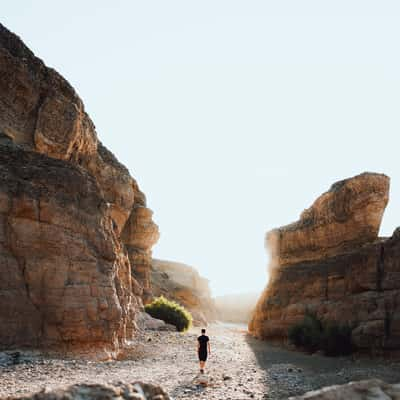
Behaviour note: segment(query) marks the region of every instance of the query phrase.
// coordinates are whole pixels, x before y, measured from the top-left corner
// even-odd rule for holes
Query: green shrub
[[[186,331],[191,327],[192,321],[192,316],[184,307],[173,301],[171,301],[162,296],[157,298],[156,298],[149,304],[145,305],[145,311],[149,314],[154,318],[160,319],[167,323],[175,326],[178,331],[182,332]]]
[[[331,323],[325,327],[323,334],[322,348],[325,354],[329,356],[347,355],[352,353],[353,347],[351,337],[351,327],[344,325],[337,325]]]
[[[309,351],[314,351],[318,349],[322,339],[323,330],[322,325],[318,318],[314,315],[308,312],[304,317],[303,321],[293,326],[289,329],[288,335],[289,339],[292,343],[298,347],[301,347]]]
[[[339,325],[332,322],[324,325],[316,316],[310,313],[307,313],[302,321],[289,328],[288,335],[289,341],[296,346],[309,351],[323,350],[324,354],[329,356],[348,355],[353,351],[353,347],[351,337],[351,327],[344,325]]]

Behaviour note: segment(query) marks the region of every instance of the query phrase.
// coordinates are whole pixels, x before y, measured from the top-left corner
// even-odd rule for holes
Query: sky
[[[334,182],[365,171],[382,172],[392,177],[390,199],[381,228],[381,235],[389,235],[400,223],[399,207],[400,201],[400,2],[380,0],[291,0],[208,0],[94,1],[14,0],[1,4],[1,22],[20,36],[31,49],[50,66],[59,71],[77,90],[95,124],[99,138],[129,169],[145,193],[162,237],[152,253],[157,258],[179,261],[194,266],[209,280],[214,295],[262,290],[267,282],[268,255],[264,247],[264,235],[269,230],[297,220],[300,213]]]

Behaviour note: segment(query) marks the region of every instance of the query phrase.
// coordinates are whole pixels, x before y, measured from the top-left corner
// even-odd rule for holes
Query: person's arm
[[[208,353],[211,354],[211,350],[210,343],[208,340]]]
[[[198,339],[197,344],[197,353],[200,349],[200,342]]]

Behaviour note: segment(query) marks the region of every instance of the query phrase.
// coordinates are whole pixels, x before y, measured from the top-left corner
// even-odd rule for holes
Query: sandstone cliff
[[[211,297],[211,294],[207,279],[203,278],[199,274],[194,268],[184,264],[175,262],[153,259],[152,268],[152,286],[153,296],[157,297],[162,295],[167,298],[175,301],[187,308],[192,313],[194,325],[206,325],[216,319],[216,311],[214,303]]]
[[[151,258],[151,248],[158,238],[158,228],[151,220],[151,211],[146,208],[146,200],[128,171],[98,140],[94,125],[85,111],[83,103],[72,87],[53,69],[49,68],[28,49],[20,39],[0,24],[0,282],[0,346],[55,346],[67,349],[99,348],[110,354],[115,353],[135,331],[134,316],[141,304],[141,296],[148,288],[148,272],[143,272],[142,260],[138,261],[133,255],[140,252]]]
[[[360,348],[400,348],[400,235],[397,230],[392,237],[387,239],[377,238],[382,216],[388,200],[389,177],[379,174],[365,173],[334,184],[329,191],[320,196],[308,210],[304,211],[299,221],[285,227],[274,230],[267,235],[267,242],[271,255],[270,281],[258,302],[255,312],[249,326],[250,332],[259,337],[282,340],[286,338],[288,329],[292,324],[302,319],[306,311],[315,312],[322,320],[346,323],[352,326],[352,334],[355,344]]]

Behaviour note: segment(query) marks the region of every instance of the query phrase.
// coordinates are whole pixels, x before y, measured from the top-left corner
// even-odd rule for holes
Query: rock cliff
[[[380,222],[388,200],[389,177],[379,174],[365,173],[334,184],[329,191],[320,196],[310,208],[304,212],[298,222],[272,231],[267,236],[266,241],[271,253],[270,280],[258,303],[249,328],[250,332],[261,338],[285,340],[290,326],[302,319],[306,311],[312,311],[323,320],[349,324],[353,328],[352,335],[354,342],[360,349],[375,348],[388,349],[400,347],[400,235],[397,230],[390,239],[378,238]]]
[[[132,255],[137,249],[151,257],[151,246],[158,240],[158,229],[151,219],[151,211],[146,208],[146,200],[128,171],[98,139],[93,123],[85,111],[82,101],[68,82],[34,55],[19,38],[0,24],[0,283],[0,346],[55,346],[67,349],[102,349],[107,355],[114,354],[135,331],[134,317],[141,304],[141,296],[148,286],[147,276],[142,266]]]
[[[153,259],[152,268],[152,284],[153,296],[157,297],[162,295],[167,298],[175,301],[187,308],[192,313],[194,325],[199,325],[204,326],[216,319],[216,312],[215,305],[211,297],[211,294],[207,279],[201,277],[197,271],[193,267],[180,263],[162,260]]]

